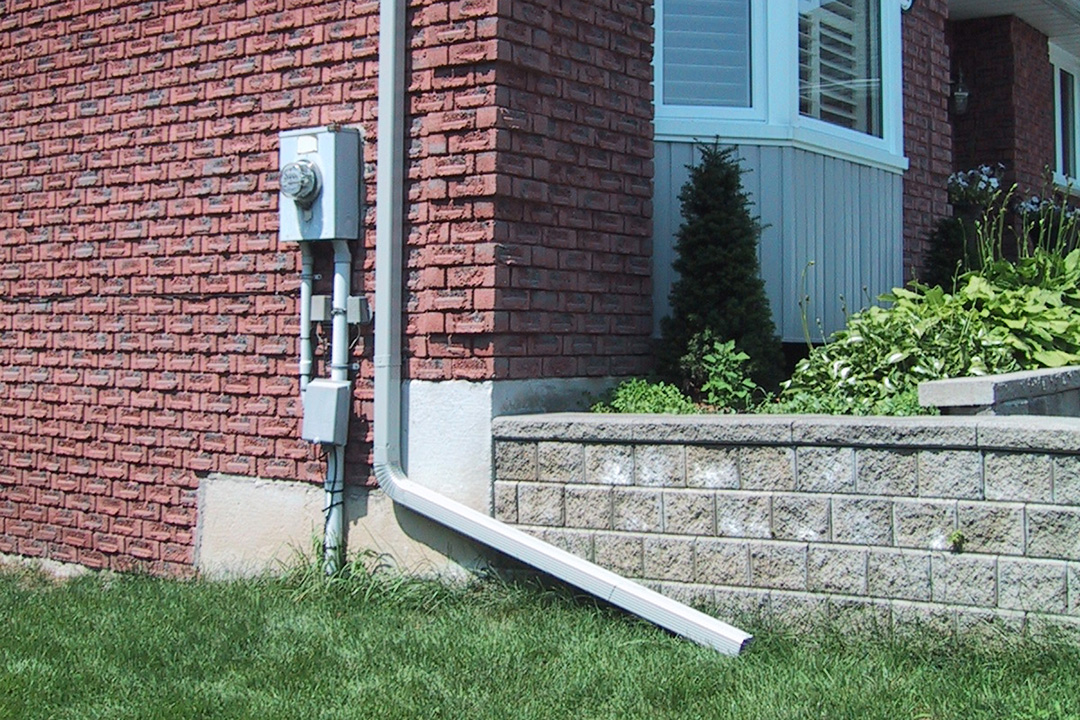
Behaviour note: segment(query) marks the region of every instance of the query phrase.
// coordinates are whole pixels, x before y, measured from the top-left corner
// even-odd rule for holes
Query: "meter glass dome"
[[[320,191],[320,180],[317,167],[312,161],[302,159],[290,163],[283,167],[280,176],[280,185],[282,194],[301,205],[310,205],[318,195]]]

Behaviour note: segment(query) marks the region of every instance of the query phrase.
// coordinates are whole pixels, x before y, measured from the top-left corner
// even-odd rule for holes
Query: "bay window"
[[[663,5],[663,63],[664,69],[662,95],[665,103],[674,105],[740,107],[750,107],[752,90],[751,63],[750,0],[668,0]]]
[[[902,145],[902,116],[900,0],[656,0],[656,139],[675,141],[719,137],[724,141],[791,145],[898,171],[906,168]]]

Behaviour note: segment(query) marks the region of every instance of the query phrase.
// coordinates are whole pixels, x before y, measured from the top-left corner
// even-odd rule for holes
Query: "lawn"
[[[304,570],[284,578],[222,583],[172,581],[136,576],[91,575],[59,583],[28,571],[0,572],[0,718],[259,718],[453,718],[506,720],[510,718],[912,718],[1080,718],[1080,648],[1047,640],[983,641],[918,633],[900,639],[880,632],[846,633],[824,627],[798,633],[757,625],[755,644],[739,658],[726,658],[564,591],[528,583],[480,582],[468,588],[363,576],[330,582]]]

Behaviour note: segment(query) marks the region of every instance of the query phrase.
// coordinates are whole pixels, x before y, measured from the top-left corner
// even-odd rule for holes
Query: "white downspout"
[[[401,467],[401,380],[402,300],[401,269],[404,181],[405,0],[380,0],[378,141],[377,156],[376,261],[375,293],[374,470],[380,486],[393,500],[418,513],[684,637],[727,654],[735,655],[752,639],[749,634],[535,538],[409,480]]]

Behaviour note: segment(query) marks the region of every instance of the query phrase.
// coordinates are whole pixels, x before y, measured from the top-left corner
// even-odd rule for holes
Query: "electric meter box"
[[[362,202],[361,183],[361,137],[358,129],[329,126],[282,132],[279,136],[280,195],[279,200],[279,238],[284,242],[339,240],[351,240],[360,238]]]
[[[301,437],[310,442],[319,444],[346,445],[352,384],[347,381],[326,379],[312,379],[302,393],[303,415],[301,430]]]

